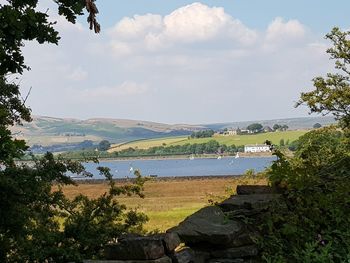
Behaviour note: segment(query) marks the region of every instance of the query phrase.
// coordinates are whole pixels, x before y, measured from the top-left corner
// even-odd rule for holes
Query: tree
[[[323,126],[319,123],[315,123],[313,126],[314,129],[317,129],[322,127]]]
[[[262,131],[263,127],[260,123],[252,123],[254,124],[249,124],[251,125],[247,126],[247,130],[248,130],[254,133],[257,133]]]
[[[33,158],[32,165],[16,163],[14,159],[22,157],[27,147],[24,141],[13,139],[9,126],[19,124],[23,121],[31,121],[30,110],[25,104],[26,99],[22,99],[19,87],[12,74],[22,74],[24,70],[29,70],[29,66],[25,62],[21,49],[25,41],[36,41],[41,44],[46,42],[57,44],[59,39],[58,33],[54,28],[55,23],[50,21],[46,12],[38,11],[38,0],[7,0],[5,4],[0,4],[0,159],[0,262],[59,262],[80,261],[94,253],[97,257],[101,253],[103,244],[112,240],[125,232],[139,230],[141,224],[147,219],[141,214],[132,210],[128,210],[115,199],[120,194],[134,194],[142,196],[143,179],[137,173],[138,181],[133,184],[119,187],[114,184],[108,169],[104,168],[99,168],[101,174],[105,176],[109,183],[110,191],[98,199],[90,199],[81,195],[72,201],[64,197],[61,186],[75,183],[67,174],[71,173],[86,176],[91,176],[80,163],[56,158],[50,153],[45,154],[41,159]],[[82,14],[84,7],[89,12],[88,21],[91,29],[98,33],[100,28],[95,16],[98,12],[93,0],[55,0],[59,14],[65,17],[70,22],[75,23],[77,16]],[[57,218],[62,218],[65,222],[62,230]],[[57,186],[53,189],[53,184]]]
[[[340,121],[340,125],[345,128],[350,126],[350,31],[343,32],[338,28],[334,28],[330,33],[326,35],[326,38],[332,42],[333,46],[326,51],[335,62],[336,73],[328,73],[326,77],[322,77],[320,76],[313,79],[313,83],[315,88],[312,92],[301,93],[301,97],[296,106],[299,106],[305,104],[309,107],[311,112],[319,113],[325,115],[330,114],[334,115],[336,119]]]
[[[280,129],[283,131],[289,130],[287,129],[289,128],[288,125],[282,125]]]
[[[108,140],[104,140],[100,141],[100,142],[98,146],[98,149],[101,151],[106,151],[110,148],[111,144]]]
[[[273,126],[273,130],[276,131],[280,129],[282,127],[278,124],[274,124]]]
[[[292,143],[295,150],[294,158],[289,158],[276,149],[274,153],[278,158],[267,171],[271,184],[279,187],[283,194],[285,202],[283,205],[274,204],[268,212],[262,216],[263,220],[261,245],[263,258],[269,262],[345,262],[349,259],[350,243],[343,240],[349,240],[350,234],[350,215],[349,198],[350,178],[350,88],[349,84],[350,72],[350,31],[343,32],[336,27],[325,37],[333,42],[333,46],[326,51],[335,62],[336,73],[328,73],[326,77],[317,77],[313,79],[315,89],[310,92],[302,93],[297,106],[305,104],[310,108],[311,113],[332,114],[338,121],[338,127],[327,127],[313,130],[300,137],[298,141]]]

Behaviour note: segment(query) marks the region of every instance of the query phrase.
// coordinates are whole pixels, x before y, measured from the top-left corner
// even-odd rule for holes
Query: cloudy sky
[[[95,36],[89,29],[84,16],[75,26],[52,14],[52,19],[58,20],[57,28],[62,38],[58,46],[27,43],[24,49],[26,60],[32,69],[20,78],[24,93],[33,87],[28,102],[34,114],[58,117],[70,117],[84,119],[98,117],[135,119],[171,123],[208,123],[307,116],[307,108],[293,108],[300,92],[312,89],[312,78],[332,70],[332,64],[325,53],[329,44],[323,37],[334,25],[345,29],[350,28],[348,16],[350,1],[295,0],[291,1],[271,0],[223,0],[194,2],[182,0],[130,0],[126,1],[98,0],[99,18],[102,28],[101,34]],[[54,14],[55,10],[50,1],[42,1],[40,8]]]

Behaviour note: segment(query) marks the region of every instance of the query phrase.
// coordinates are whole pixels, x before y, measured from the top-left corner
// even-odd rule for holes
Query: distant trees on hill
[[[98,150],[102,151],[106,151],[110,148],[111,144],[108,140],[102,140],[98,145]]]
[[[247,126],[247,130],[251,132],[252,133],[258,133],[263,131],[263,127],[262,124],[258,123],[252,123],[254,124],[249,124],[251,125]]]
[[[322,127],[323,126],[319,123],[315,123],[313,126],[314,129],[317,129]]]
[[[273,130],[276,131],[284,131],[288,130],[289,127],[286,125],[274,124],[273,126]]]
[[[213,136],[214,135],[214,131],[212,130],[205,130],[203,131],[193,132],[190,137],[193,138],[208,138]]]

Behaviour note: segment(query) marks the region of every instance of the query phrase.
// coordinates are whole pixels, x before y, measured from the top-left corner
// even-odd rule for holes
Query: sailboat
[[[238,151],[235,156],[235,159],[238,159],[240,157],[238,153]]]

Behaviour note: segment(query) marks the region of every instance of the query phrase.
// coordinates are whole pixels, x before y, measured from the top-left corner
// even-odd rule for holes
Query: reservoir
[[[138,169],[143,176],[166,177],[206,176],[217,176],[240,175],[244,174],[246,170],[253,169],[257,172],[263,171],[266,167],[270,166],[275,157],[243,158],[226,157],[219,159],[214,158],[184,159],[175,159],[129,160],[124,160],[102,161],[98,164],[92,163],[85,163],[86,170],[93,174],[93,179],[104,179],[95,168],[99,166],[109,167],[114,178],[134,178],[134,170]]]

